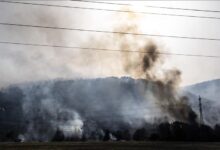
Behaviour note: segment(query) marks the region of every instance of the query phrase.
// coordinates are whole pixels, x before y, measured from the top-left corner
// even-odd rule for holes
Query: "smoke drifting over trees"
[[[0,96],[0,106],[5,110],[0,113],[1,123],[6,125],[1,127],[6,130],[0,131],[6,136],[13,137],[13,134],[22,140],[29,141],[44,141],[70,139],[102,139],[104,140],[121,138],[127,140],[134,139],[141,140],[145,140],[149,138],[149,133],[155,130],[150,124],[156,123],[158,124],[164,121],[179,121],[192,125],[196,124],[197,120],[196,114],[188,104],[188,98],[178,94],[179,86],[181,79],[181,73],[178,69],[164,70],[162,67],[164,59],[157,53],[161,51],[158,44],[147,38],[125,34],[117,34],[113,35],[105,36],[101,38],[95,38],[82,44],[84,46],[111,49],[120,49],[120,60],[119,68],[123,68],[118,72],[122,71],[134,78],[125,77],[121,78],[114,77],[108,78],[87,79],[65,80],[55,80],[18,85],[12,88],[6,88],[1,91]],[[55,51],[53,56],[56,61],[55,64],[62,62],[64,69],[54,71],[58,72],[67,71],[68,74],[74,72],[71,63],[76,63],[77,68],[88,63],[96,64],[100,57],[108,59],[106,53],[92,55],[81,53],[78,54],[79,58],[71,62],[66,53]],[[113,30],[125,32],[138,32],[138,26],[135,22],[136,15],[129,13],[124,23],[123,21]],[[44,59],[45,67],[50,67],[54,65],[50,59]],[[41,55],[47,58],[50,53],[44,52]],[[15,133],[7,135],[11,129]],[[139,52],[141,53],[126,52],[126,50]],[[57,24],[52,18],[52,22],[55,26]],[[27,60],[26,62],[31,67],[33,66]],[[52,77],[53,71],[47,75]],[[112,64],[106,65],[105,70]],[[158,136],[151,136],[152,140]],[[58,59],[60,55],[63,59]],[[63,35],[60,35],[60,41]],[[37,16],[41,16],[40,12]],[[90,69],[95,71],[95,68]],[[147,133],[143,135],[139,134]],[[114,61],[114,59],[109,60]]]
[[[215,132],[210,127],[206,126],[200,130],[198,124],[190,117],[178,114],[173,115],[172,112],[184,112],[184,107],[189,108],[186,102],[182,103],[175,103],[175,105],[168,105],[169,107],[165,109],[165,105],[161,105],[154,103],[159,101],[155,101],[156,98],[153,93],[158,88],[154,81],[148,81],[144,79],[120,78],[110,77],[112,78],[105,78],[73,80],[63,80],[51,81],[21,85],[17,87],[13,87],[2,90],[0,94],[0,104],[4,111],[1,111],[0,117],[1,125],[1,140],[14,139],[18,139],[26,141],[49,141],[53,140],[57,141],[68,140],[144,140],[178,140],[175,136],[179,137],[179,140],[200,140],[201,136],[196,131],[201,130],[209,135],[203,137],[204,140],[213,140],[217,138]],[[180,121],[169,124],[167,122]],[[214,127],[217,131],[218,126]],[[192,111],[190,108],[188,112]]]

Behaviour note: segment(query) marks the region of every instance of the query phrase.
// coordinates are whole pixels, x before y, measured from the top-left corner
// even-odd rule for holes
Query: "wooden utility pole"
[[[203,113],[202,106],[201,97],[199,95],[199,107],[200,119],[199,117],[200,120],[199,121],[200,125],[203,124]]]

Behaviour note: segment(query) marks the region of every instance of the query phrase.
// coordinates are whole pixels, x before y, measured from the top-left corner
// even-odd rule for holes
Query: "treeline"
[[[169,123],[162,123],[158,125],[151,125],[151,128],[147,127],[148,128],[144,127],[136,130],[132,133],[131,130],[119,130],[117,131],[103,130],[103,134],[99,134],[94,136],[86,136],[84,133],[81,138],[71,137],[65,138],[65,137],[61,130],[57,130],[57,131],[52,140],[53,141],[87,141],[91,140],[106,141],[112,141],[110,140],[119,141],[132,141],[130,140],[137,141],[205,141],[209,142],[220,141],[220,125],[216,125],[213,129],[209,126],[202,124],[204,125],[194,124],[189,124],[176,121],[177,122]]]
[[[70,136],[66,137],[62,131],[62,130],[57,129],[51,141],[107,141],[200,141],[215,142],[220,141],[220,125],[216,125],[213,129],[209,126],[205,125],[192,124],[188,124],[175,121],[177,122],[169,123],[162,123],[157,125],[149,124],[145,127],[135,130],[124,129],[115,131],[111,131],[107,129],[103,129],[103,132],[96,132],[88,134],[89,133],[83,133],[82,137],[74,136]],[[19,132],[17,132],[15,128],[13,130],[9,130],[3,134],[0,135],[0,141],[2,142],[11,141],[16,142],[20,142],[23,140],[19,138]]]

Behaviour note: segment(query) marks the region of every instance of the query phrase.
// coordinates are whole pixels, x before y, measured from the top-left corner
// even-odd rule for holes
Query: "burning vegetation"
[[[197,122],[197,115],[189,105],[187,96],[182,96],[178,94],[181,77],[181,73],[178,69],[163,70],[162,66],[164,59],[159,54],[161,51],[158,45],[150,39],[128,34],[115,34],[115,35],[104,37],[101,39],[95,39],[90,42],[83,44],[93,47],[99,47],[104,45],[106,49],[116,48],[121,50],[121,64],[124,72],[132,76],[119,78],[115,77],[90,79],[62,80],[54,80],[50,81],[25,84],[7,88],[2,90],[0,94],[0,106],[5,110],[0,112],[0,139],[3,141],[13,140],[28,141],[53,141],[98,140],[106,141],[111,140],[137,140],[141,141],[146,140],[183,140],[194,141],[201,140],[212,141],[220,139],[220,127],[211,128],[205,125],[199,125]],[[115,28],[115,31],[138,33],[138,27],[131,18],[136,18],[134,14],[129,14],[128,17],[129,22],[124,22]],[[89,56],[81,54],[82,58]],[[96,58],[91,59],[91,55],[89,59],[98,61]]]
[[[17,87],[11,87],[0,92],[0,105],[4,108],[0,115],[1,127],[0,131],[1,141],[77,141],[98,140],[102,141],[115,140],[135,140],[139,141],[148,140],[173,140],[196,141],[218,141],[220,136],[219,125],[211,127],[206,125],[197,123],[196,116],[184,97],[179,101],[172,101],[172,104],[167,105],[169,101],[162,101],[165,103],[152,105],[152,102],[155,102],[153,93],[158,87],[154,82],[143,79],[134,79],[126,77],[120,78],[110,77],[112,78],[85,79],[77,80],[49,81],[40,83],[28,84]]]

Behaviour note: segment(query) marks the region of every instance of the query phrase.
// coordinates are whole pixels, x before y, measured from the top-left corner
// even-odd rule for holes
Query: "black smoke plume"
[[[129,34],[116,34],[111,36],[105,36],[83,43],[83,47],[89,46],[93,47],[110,49],[114,48],[121,49],[118,67],[123,69],[117,72],[122,72],[131,76],[132,78],[126,77],[120,78],[116,77],[106,78],[87,79],[65,80],[55,80],[25,84],[3,89],[0,94],[1,110],[0,117],[3,130],[1,130],[3,137],[17,137],[21,140],[28,141],[44,141],[70,139],[92,139],[115,140],[120,136],[124,139],[133,139],[133,134],[136,139],[148,139],[147,132],[143,132],[150,123],[168,121],[179,121],[192,124],[196,124],[196,115],[188,104],[188,98],[178,94],[181,71],[174,69],[163,71],[162,65],[164,60],[159,54],[161,47],[151,39]],[[128,14],[125,18],[126,22],[122,22],[112,30],[124,32],[140,32],[136,23],[136,15],[132,14]],[[100,58],[108,59],[106,53],[91,55],[81,53],[79,58],[81,59],[79,65],[85,65],[85,63],[98,63]],[[111,63],[105,65],[107,71]],[[50,66],[52,62],[46,61]],[[63,67],[60,71],[58,68],[58,74],[62,71]],[[138,135],[141,133],[146,133],[146,135]],[[158,122],[153,120],[160,120]],[[58,52],[62,55],[61,51]],[[153,127],[149,127],[148,130]]]

